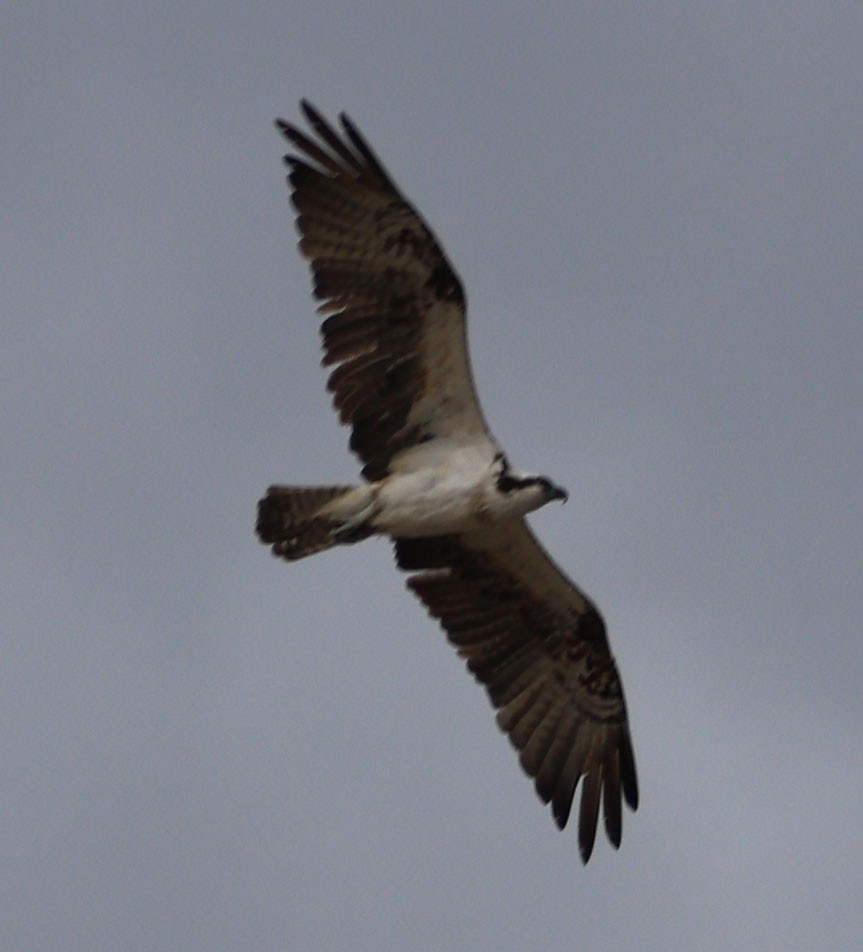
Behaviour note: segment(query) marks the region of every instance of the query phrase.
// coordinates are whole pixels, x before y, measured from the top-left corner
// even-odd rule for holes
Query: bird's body
[[[559,498],[564,492],[544,482],[531,482],[518,491],[502,492],[499,487],[502,460],[496,459],[488,463],[469,447],[436,461],[432,452],[425,464],[404,472],[397,472],[373,483],[348,487],[334,487],[337,492],[309,514],[310,518],[328,521],[332,526],[332,545],[357,541],[372,534],[410,538],[462,533],[481,530],[494,523],[523,516],[547,503],[550,497]],[[279,522],[279,507],[287,497],[316,488],[273,486],[262,502],[259,514],[259,533],[279,551],[278,547],[301,522],[293,518]],[[302,551],[292,558],[303,557]]]
[[[474,389],[466,347],[464,296],[461,283],[430,229],[403,196],[357,129],[344,115],[342,137],[306,102],[302,106],[317,139],[280,120],[279,129],[305,157],[288,156],[293,203],[297,209],[301,252],[310,259],[323,322],[324,365],[335,366],[328,381],[340,419],[352,427],[351,447],[363,461],[364,484],[353,486],[273,486],[259,503],[257,532],[276,555],[292,560],[378,534],[393,538],[398,566],[412,573],[407,583],[441,624],[498,711],[498,722],[519,751],[520,760],[561,828],[566,824],[577,785],[582,782],[578,840],[585,862],[592,849],[601,805],[609,840],[620,845],[622,800],[637,807],[637,781],[622,689],[598,610],[554,564],[529,530],[523,516],[567,494],[546,477],[514,471],[487,427]]]

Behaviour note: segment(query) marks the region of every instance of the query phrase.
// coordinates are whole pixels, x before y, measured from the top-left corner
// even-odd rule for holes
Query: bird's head
[[[560,500],[564,502],[568,499],[568,492],[545,476],[515,472],[509,465],[505,457],[500,459],[500,467],[496,477],[497,491],[514,502],[518,499],[526,512],[540,507],[554,500]]]

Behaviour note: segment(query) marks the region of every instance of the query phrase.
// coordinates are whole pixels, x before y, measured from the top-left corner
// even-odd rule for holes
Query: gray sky
[[[3,606],[0,946],[5,950],[372,950],[850,949],[863,937],[861,517],[863,221],[863,11],[858,4],[809,3],[321,3],[17,4],[0,32],[2,228]],[[487,415],[515,465],[546,472],[571,490],[570,505],[541,511],[532,522],[557,559],[602,606],[628,692],[643,804],[627,817],[619,854],[602,842],[582,869],[573,832],[558,833],[495,727],[488,701],[393,570],[387,545],[374,541],[290,566],[276,562],[253,538],[254,504],[268,483],[350,481],[358,471],[326,398],[307,274],[296,253],[273,116],[295,117],[302,94],[331,114],[348,109],[443,240],[469,291],[474,365]]]

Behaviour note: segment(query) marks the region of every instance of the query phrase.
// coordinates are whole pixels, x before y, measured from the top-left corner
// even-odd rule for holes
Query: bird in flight
[[[635,811],[638,800],[636,770],[621,682],[598,610],[553,562],[526,524],[525,515],[568,494],[547,477],[515,470],[487,427],[474,387],[466,341],[466,303],[461,281],[429,226],[402,193],[353,122],[342,113],[338,130],[309,103],[301,103],[310,132],[280,119],[276,125],[294,150],[285,159],[303,255],[309,260],[322,323],[323,365],[332,368],[327,384],[342,423],[351,427],[350,447],[363,463],[360,485],[271,486],[258,504],[257,535],[278,556],[291,561],[378,534],[392,538],[397,566],[410,574],[406,583],[441,626],[475,678],[485,686],[501,727],[518,752],[520,763],[561,829],[567,824],[579,784],[578,836],[581,858],[587,863],[594,845],[601,808],[607,837],[616,849],[621,841],[623,800]]]

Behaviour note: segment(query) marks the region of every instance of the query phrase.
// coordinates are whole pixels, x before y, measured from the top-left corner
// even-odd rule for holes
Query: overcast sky
[[[0,268],[4,589],[0,675],[0,947],[6,952],[253,952],[302,949],[540,952],[553,949],[850,950],[863,939],[862,445],[863,441],[863,8],[853,3],[366,3],[123,4],[72,2],[15,4],[0,30],[2,253]],[[616,854],[603,839],[582,868],[573,829],[559,834],[496,726],[486,697],[394,571],[388,545],[376,540],[291,565],[275,561],[252,535],[256,501],[269,482],[350,482],[358,472],[326,397],[308,275],[298,256],[273,117],[296,119],[301,95],[331,115],[347,109],[440,236],[469,290],[472,357],[487,416],[516,467],[544,472],[571,490],[570,504],[543,509],[531,521],[558,561],[602,606],[627,692],[643,797]]]

